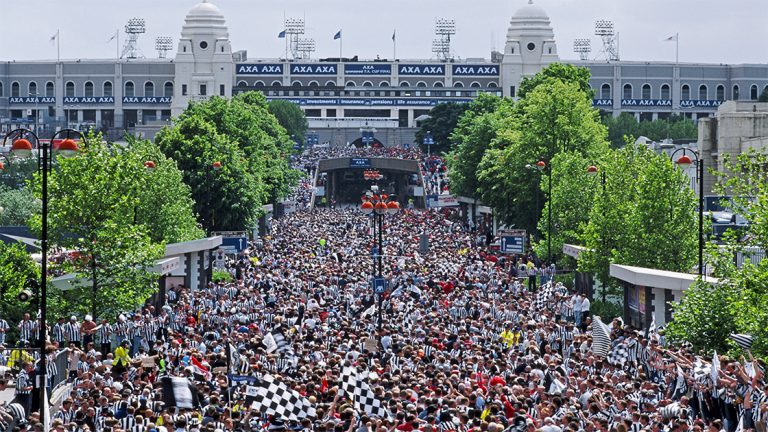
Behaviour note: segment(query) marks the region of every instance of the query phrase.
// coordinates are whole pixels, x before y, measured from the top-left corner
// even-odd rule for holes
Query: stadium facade
[[[187,13],[174,59],[130,59],[38,61],[7,61],[0,63],[0,129],[35,126],[44,133],[59,127],[95,127],[117,132],[157,128],[182,111],[189,101],[205,99],[214,95],[228,97],[241,91],[260,90],[270,99],[286,99],[299,105],[308,116],[313,139],[338,145],[359,140],[365,130],[374,131],[375,138],[388,146],[412,141],[418,122],[435,105],[446,102],[466,103],[482,92],[514,97],[522,77],[533,75],[549,63],[560,61],[554,31],[545,10],[529,1],[510,18],[504,52],[491,52],[491,59],[435,60],[378,60],[339,59],[299,60],[248,58],[245,51],[233,52],[224,16],[215,5],[204,0]],[[591,69],[595,106],[614,115],[627,111],[643,121],[681,114],[695,119],[712,116],[724,100],[756,100],[768,83],[768,64],[716,64],[621,61],[565,61]]]

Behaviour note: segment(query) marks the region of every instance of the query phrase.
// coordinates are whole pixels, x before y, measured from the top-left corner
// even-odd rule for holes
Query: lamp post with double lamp
[[[674,151],[670,156],[671,160],[677,164],[681,170],[685,171],[693,164],[695,165],[698,182],[699,195],[698,212],[698,274],[701,278],[704,273],[703,253],[704,247],[704,220],[703,216],[704,198],[704,163],[697,151],[683,147]],[[674,158],[682,150],[682,155],[677,159]],[[694,159],[688,156],[688,152],[692,155]]]
[[[606,177],[605,170],[600,170],[596,165],[591,165],[586,170],[587,174],[593,177],[600,173],[600,178],[603,196],[603,199],[605,199],[606,189]],[[604,253],[607,253],[606,248],[606,236],[604,231],[601,236],[601,241]],[[603,280],[602,283],[603,301],[605,301],[606,291],[606,280]],[[605,271],[604,278],[607,279],[609,272],[609,268],[606,268]],[[608,259],[606,259],[606,263],[608,263]]]
[[[386,286],[383,281],[383,220],[385,215],[393,215],[397,214],[400,208],[399,203],[386,194],[376,195],[378,194],[370,193],[364,197],[361,207],[362,212],[366,215],[373,215],[373,237],[375,248],[373,274],[373,286],[378,302],[378,330],[381,331],[383,319],[382,316],[382,305],[383,297]]]
[[[47,334],[46,322],[47,318],[47,287],[48,231],[48,175],[53,166],[53,156],[54,150],[59,156],[66,157],[75,156],[79,150],[78,141],[85,143],[85,138],[83,134],[73,129],[65,129],[58,131],[48,142],[40,141],[35,133],[26,129],[17,129],[6,134],[3,140],[3,146],[11,139],[11,157],[20,159],[31,158],[35,152],[41,176],[42,208],[41,235],[41,280],[38,300],[40,311],[39,340],[40,359],[38,364],[37,383],[37,388],[39,392],[40,418],[46,418],[47,401],[46,390],[48,384],[46,374],[46,358],[45,354]],[[52,143],[61,140],[55,148]]]

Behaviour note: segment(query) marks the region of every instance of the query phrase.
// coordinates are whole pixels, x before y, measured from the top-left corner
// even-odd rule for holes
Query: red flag
[[[327,379],[324,376],[322,379],[321,387],[321,391],[322,393],[326,393],[328,391],[329,387]]]
[[[193,356],[191,358],[191,362],[194,368],[194,372],[205,377],[208,381],[212,379],[212,375],[208,368],[199,361]]]

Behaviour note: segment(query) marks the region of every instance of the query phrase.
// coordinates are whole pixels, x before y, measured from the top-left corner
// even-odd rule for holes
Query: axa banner
[[[50,104],[55,103],[55,97],[9,97],[9,104]]]
[[[64,97],[64,105],[71,104],[97,104],[114,103],[114,96],[102,96],[100,97]]]
[[[283,64],[265,63],[258,63],[254,64],[236,64],[236,74],[241,75],[282,75],[283,71]]]
[[[290,67],[290,73],[293,75],[337,75],[337,64],[319,63],[317,64],[292,64]]]
[[[495,64],[481,65],[473,65],[453,64],[453,76],[499,76],[499,65]]]
[[[440,64],[401,64],[398,68],[399,75],[410,76],[441,76],[445,75],[445,66]]]
[[[344,64],[344,73],[347,75],[390,75],[392,71],[391,64],[382,63],[378,64]]]
[[[170,104],[172,99],[171,97],[131,97],[127,96],[122,98],[122,102],[125,104]]]

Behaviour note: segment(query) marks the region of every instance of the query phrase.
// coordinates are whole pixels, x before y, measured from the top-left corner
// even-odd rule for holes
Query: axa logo
[[[239,74],[282,74],[282,65],[272,64],[263,65],[253,64],[242,64],[238,65],[237,72]]]
[[[433,75],[444,74],[443,66],[435,66],[405,65],[400,66],[400,74],[408,74],[415,75],[419,74],[424,75]]]
[[[495,66],[455,66],[454,73],[458,75],[489,75],[498,74],[498,68]]]
[[[292,73],[301,74],[336,74],[336,65],[293,65],[291,71]]]

